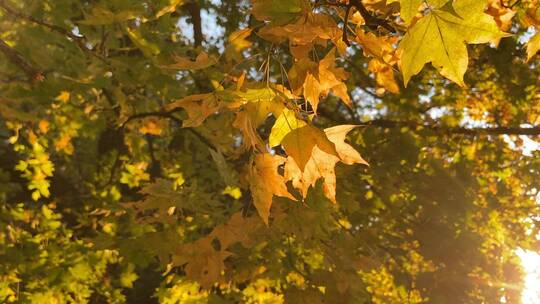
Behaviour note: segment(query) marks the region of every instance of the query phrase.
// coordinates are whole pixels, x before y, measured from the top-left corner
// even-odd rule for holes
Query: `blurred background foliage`
[[[344,123],[361,125],[347,139],[371,165],[337,166],[337,205],[324,197],[321,184],[310,190],[303,203],[294,203],[284,198],[274,199],[269,227],[258,217],[245,184],[245,165],[249,156],[240,147],[241,133],[233,127],[234,116],[228,111],[209,116],[199,127],[181,128],[188,111],[162,112],[167,103],[189,95],[214,91],[247,71],[246,78],[254,82],[264,80],[258,68],[271,56],[268,72],[273,82],[285,84],[281,68],[290,69],[294,60],[286,44],[269,43],[254,32],[235,40],[242,28],[260,29],[262,22],[252,17],[249,1],[150,1],[0,0],[0,40],[5,45],[0,62],[0,302],[45,303],[373,303],[520,303],[523,273],[515,249],[540,250],[537,194],[540,187],[540,153],[535,149],[540,117],[540,74],[538,56],[526,62],[524,44],[532,34],[530,11],[535,2],[523,1],[511,9],[517,13],[507,31],[514,35],[500,41],[500,46],[477,45],[468,46],[470,62],[464,89],[445,79],[430,66],[404,88],[398,72],[393,93],[382,87],[368,67],[371,58],[362,52],[362,45],[353,44],[337,63],[350,73],[346,81],[354,107],[348,108],[331,94],[320,105],[314,123],[322,128]],[[168,67],[183,58],[195,58],[203,51],[210,56],[206,67],[180,70]],[[382,10],[391,20],[400,7],[393,1],[365,1],[373,11]],[[337,21],[343,13],[312,3]],[[323,58],[330,47],[313,47],[313,57]],[[268,136],[270,123],[257,129],[263,138]]]

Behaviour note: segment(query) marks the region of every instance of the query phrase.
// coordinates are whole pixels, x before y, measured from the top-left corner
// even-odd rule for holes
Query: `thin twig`
[[[352,5],[349,4],[346,8],[344,19],[343,30],[342,40],[344,41],[347,46],[349,46],[351,45],[349,40],[348,39],[348,21],[350,13],[351,8],[352,10]]]
[[[361,1],[362,0],[350,0],[349,5],[351,5],[355,7],[361,15],[365,21],[367,26],[371,27],[375,27],[380,26],[392,33],[395,33],[396,31],[386,20],[382,19],[379,18],[371,14],[365,7]]]

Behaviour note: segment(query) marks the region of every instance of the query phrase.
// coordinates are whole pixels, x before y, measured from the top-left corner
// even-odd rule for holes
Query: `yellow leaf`
[[[372,59],[368,64],[369,71],[375,74],[375,78],[378,86],[382,87],[388,91],[395,94],[399,93],[399,87],[394,77],[394,73],[392,68],[389,64],[384,63],[377,59]]]
[[[185,0],[169,0],[169,5],[168,5],[164,7],[156,14],[156,18],[158,18],[166,14],[176,11],[177,6],[181,5],[184,1]]]
[[[238,187],[234,187],[228,186],[222,191],[222,194],[226,194],[237,200],[241,198],[242,197],[242,193],[240,189]]]
[[[328,154],[336,154],[335,146],[327,137],[323,131],[311,126],[307,125],[306,126],[293,130],[290,132],[283,138],[282,145],[288,156],[292,157],[298,165],[301,171],[303,171],[307,163],[311,158],[313,149],[316,145],[320,149]]]
[[[281,113],[274,124],[271,130],[269,137],[269,146],[274,147],[280,144],[285,136],[293,130],[300,128],[308,124],[306,122],[297,118],[295,112],[285,108]]]
[[[228,38],[228,44],[225,51],[225,54],[228,60],[234,59],[238,61],[241,61],[243,57],[241,52],[252,45],[251,41],[245,40],[251,35],[252,29],[250,28],[246,28],[233,32]]]
[[[401,9],[400,11],[400,15],[406,25],[410,24],[413,19],[418,13],[421,5],[426,4],[432,9],[440,8],[451,0],[399,0]],[[395,1],[390,1],[393,2]]]
[[[69,101],[70,97],[70,93],[67,91],[62,91],[55,99],[55,100],[66,103],[67,102]]]
[[[129,37],[134,44],[139,48],[146,57],[152,57],[157,55],[161,52],[159,48],[156,44],[152,43],[145,39],[137,28],[132,28],[126,27],[126,33],[127,31]]]
[[[155,119],[146,119],[146,120],[143,125],[139,129],[139,131],[143,134],[157,135],[161,135],[162,131],[162,126],[160,125],[160,121],[159,121]]]
[[[508,36],[500,31],[492,17],[484,13],[485,2],[476,0],[456,0],[453,4],[454,13],[436,9],[421,19],[408,31],[399,45],[399,49],[402,53],[400,66],[403,74],[405,87],[413,75],[418,74],[426,63],[431,62],[439,71],[442,75],[464,87],[463,76],[468,66],[468,57],[465,43],[486,43],[490,42],[496,44],[503,37]]]
[[[358,26],[356,34],[356,39],[361,46],[365,55],[368,56],[374,57],[384,62],[392,65],[396,63],[397,59],[395,52],[394,45],[397,41],[397,37],[385,37],[387,36],[380,37],[370,32],[367,33]]]
[[[303,94],[304,96],[306,101],[310,103],[312,107],[314,112],[316,113],[317,111],[319,100],[319,96],[321,92],[321,89],[319,81],[310,73],[308,73],[305,79],[303,86]]]
[[[540,49],[540,32],[538,32],[528,41],[527,46],[527,61],[529,61]]]

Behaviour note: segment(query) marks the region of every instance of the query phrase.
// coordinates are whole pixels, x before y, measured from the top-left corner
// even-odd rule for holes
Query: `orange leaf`
[[[346,164],[368,164],[353,147],[344,142],[348,132],[357,126],[350,125],[341,125],[334,127],[325,129],[324,132],[328,138],[328,140],[334,144],[337,154],[325,151],[316,146],[313,149],[311,157],[306,164],[302,171],[294,158],[288,157],[285,166],[285,178],[292,181],[293,186],[301,191],[303,197],[306,197],[309,187],[314,187],[317,181],[322,178],[324,180],[323,187],[323,192],[328,199],[335,203],[336,187],[335,164],[340,161]]]
[[[301,171],[303,171],[306,165],[312,156],[313,147],[317,146],[322,150],[329,154],[336,154],[334,143],[330,142],[323,131],[311,126],[307,125],[306,126],[293,130],[284,137],[281,143],[287,154],[293,158],[298,165]]]
[[[166,105],[165,109],[169,111],[180,107],[184,108],[187,113],[189,118],[183,121],[182,127],[196,127],[200,125],[207,117],[215,113],[219,109],[219,105],[214,95],[209,93],[207,94],[201,94],[191,95],[183,98],[172,103]]]
[[[176,62],[170,65],[159,66],[162,68],[168,69],[185,70],[192,70],[203,69],[211,66],[217,63],[217,59],[213,56],[209,56],[206,52],[202,52],[196,57],[195,62],[188,57],[184,57],[176,56],[174,58]]]
[[[288,191],[286,185],[286,180],[278,172],[278,167],[285,162],[285,158],[267,153],[256,155],[253,163],[249,171],[250,189],[252,193],[254,204],[260,216],[267,225],[273,196],[279,196],[288,198],[294,200],[294,198]]]

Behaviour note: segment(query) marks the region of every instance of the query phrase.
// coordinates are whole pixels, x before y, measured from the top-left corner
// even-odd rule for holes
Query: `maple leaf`
[[[331,92],[340,98],[347,106],[352,106],[350,98],[347,92],[347,87],[343,80],[347,79],[348,75],[343,68],[335,67],[335,47],[317,64],[306,58],[299,60],[291,69],[288,74],[293,93],[297,94],[302,93],[304,97],[311,105],[315,114],[317,110],[320,96],[324,96]]]
[[[217,282],[223,281],[222,273],[225,269],[224,260],[233,254],[223,250],[215,250],[212,245],[213,237],[204,237],[192,243],[184,244],[178,247],[172,259],[172,266],[180,266],[185,265],[184,270],[187,277],[200,283],[203,288],[208,288]]]
[[[286,186],[284,177],[278,173],[278,167],[285,162],[285,158],[267,153],[256,155],[252,164],[249,169],[249,173],[250,189],[252,194],[254,206],[255,206],[260,216],[267,225],[273,196],[279,196],[288,198],[294,200],[294,198],[288,191]]]
[[[173,189],[173,184],[171,181],[164,179],[159,179],[154,183],[147,185],[141,190],[141,194],[145,195],[144,199],[140,201],[127,203],[123,204],[125,208],[132,209],[141,216],[141,222],[148,223],[163,221],[170,223],[174,222],[175,218],[171,216],[171,212],[172,208],[177,208],[181,207],[184,200],[180,194]]]
[[[168,65],[161,65],[160,67],[165,69],[186,70],[193,70],[204,69],[216,64],[218,60],[213,56],[209,55],[205,52],[201,52],[193,61],[188,57],[174,56],[175,63]]]
[[[419,7],[423,4],[427,3],[431,8],[437,8],[441,7],[445,4],[451,0],[395,0],[387,3],[395,2],[400,1],[400,16],[405,23],[406,24],[410,24],[413,19],[419,12]]]
[[[246,39],[251,35],[252,29],[246,28],[232,33],[228,38],[228,42],[227,46],[225,50],[225,55],[228,60],[234,59],[238,61],[242,61],[243,57],[241,52],[245,49],[251,47],[252,43]]]
[[[206,93],[208,94],[201,94],[191,95],[166,105],[165,108],[166,110],[170,111],[180,107],[184,108],[188,115],[188,119],[183,121],[182,127],[194,127],[198,126],[209,116],[215,113],[219,108],[219,104],[218,104],[214,94]]]
[[[412,76],[420,72],[426,63],[431,62],[439,71],[442,75],[464,87],[463,76],[467,68],[468,62],[466,43],[477,44],[490,42],[496,44],[503,37],[508,36],[500,31],[492,17],[484,13],[485,2],[476,0],[456,0],[453,4],[453,12],[449,9],[434,9],[427,15],[421,18],[406,34],[400,44],[398,49],[402,52],[400,65],[406,86]]]
[[[540,49],[540,32],[537,32],[527,43],[527,61],[529,61]]]
[[[288,155],[293,158],[298,165],[301,171],[303,171],[307,163],[311,159],[313,148],[316,146],[323,151],[329,154],[336,154],[335,145],[330,141],[329,141],[326,135],[323,131],[309,125],[307,125],[300,128],[295,129],[288,133],[283,139],[281,144]]]
[[[242,132],[243,136],[243,142],[245,147],[252,147],[256,148],[261,151],[263,151],[265,146],[264,143],[258,134],[256,130],[256,124],[250,116],[249,109],[245,111],[241,111],[236,114],[236,118],[234,122],[233,121],[233,126],[237,128]]]
[[[228,222],[225,223],[214,228],[210,235],[219,240],[222,250],[229,248],[233,244],[240,243],[247,247],[250,245],[251,239],[249,233],[252,233],[263,226],[258,217],[243,217],[241,212],[237,212],[231,216]]]
[[[488,7],[486,13],[492,16],[501,30],[505,31],[509,30],[512,25],[512,20],[515,14],[516,14],[516,10],[511,7],[508,7],[502,4],[501,0],[488,0]]]
[[[336,188],[335,165],[340,161],[347,165],[358,164],[368,164],[353,147],[345,142],[346,134],[358,126],[352,125],[340,125],[323,130],[329,141],[334,144],[337,153],[329,153],[321,149],[317,146],[313,147],[312,156],[308,161],[302,171],[294,158],[288,157],[285,166],[284,176],[287,180],[291,180],[294,187],[301,191],[303,197],[306,197],[309,187],[314,187],[317,181],[322,178],[324,180],[323,187],[323,192],[328,199],[335,203]]]
[[[357,34],[356,39],[362,46],[365,56],[376,57],[368,63],[368,70],[373,73],[378,86],[383,87],[382,91],[386,90],[395,94],[399,93],[399,88],[394,78],[393,67],[398,61],[398,57],[393,46],[397,41],[397,37],[379,37],[370,32],[366,34],[361,28],[357,28]]]
[[[321,92],[325,95],[330,91],[335,95],[341,98],[344,103],[350,107],[352,105],[349,97],[347,93],[347,87],[342,81],[348,78],[348,74],[343,68],[339,68],[335,67],[335,47],[319,62],[318,74],[318,78],[320,85]],[[314,112],[316,112],[316,106],[314,106]]]
[[[260,89],[254,88],[250,88],[243,92],[236,93],[245,103],[243,110],[237,113],[233,126],[241,130],[244,136],[244,145],[258,148],[260,151],[264,150],[264,143],[256,131],[256,128],[264,122],[271,113],[276,117],[279,117],[283,111],[284,105],[283,97],[271,88],[265,87]]]
[[[399,87],[395,79],[393,70],[391,66],[377,59],[372,59],[368,64],[368,70],[374,74],[375,74],[375,78],[377,85],[383,88],[383,93],[385,89],[390,92],[395,94],[399,93]]]

